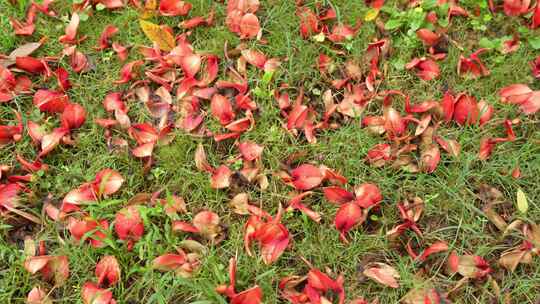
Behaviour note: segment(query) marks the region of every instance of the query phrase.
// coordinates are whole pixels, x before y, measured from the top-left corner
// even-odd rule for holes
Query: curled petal
[[[423,172],[430,173],[434,172],[440,160],[440,151],[438,145],[434,144],[433,144],[428,147],[423,149],[421,153],[420,166]]]
[[[65,30],[65,35],[61,36],[58,40],[62,43],[67,43],[72,44],[77,42],[78,41],[74,38],[77,34],[77,30],[79,25],[80,19],[79,15],[75,12],[76,13],[73,13],[69,24],[68,25]]]
[[[461,95],[458,99],[455,105],[453,116],[453,118],[458,124],[463,125],[470,125],[474,124],[478,121],[479,113],[478,106],[475,98],[467,95]]]
[[[27,56],[19,56],[21,57],[16,57],[15,60],[16,67],[20,69],[33,74],[37,74],[44,73],[46,70],[45,62],[42,60]]]
[[[250,49],[246,49],[241,52],[243,58],[249,63],[259,68],[264,68],[265,64],[267,60],[266,56],[261,52],[256,50]]]
[[[184,73],[187,78],[193,78],[201,68],[202,59],[200,55],[195,54],[191,54],[189,55],[183,56],[181,60],[180,65]]]
[[[96,277],[98,278],[97,283],[99,285],[106,283],[107,286],[111,286],[116,284],[120,280],[121,272],[119,264],[116,258],[113,256],[108,255],[103,257],[96,266],[95,273]]]
[[[159,11],[161,15],[166,16],[184,16],[188,14],[192,7],[191,3],[187,2],[188,1],[170,0],[161,0],[159,3]]]
[[[185,253],[180,254],[165,254],[160,256],[156,258],[152,261],[152,268],[162,271],[173,271],[177,270],[183,266],[187,261],[187,257]]]
[[[355,187],[354,191],[356,198],[354,202],[363,208],[369,208],[380,203],[383,198],[380,190],[378,186],[374,184],[370,183],[364,183]]]
[[[221,189],[228,188],[230,185],[231,177],[233,173],[226,165],[221,165],[216,169],[211,178],[211,187],[214,189]]]
[[[248,13],[243,16],[240,21],[240,37],[241,39],[250,38],[248,39],[253,38],[257,36],[261,30],[259,22],[257,16],[251,13]]]
[[[102,50],[106,49],[111,46],[110,45],[110,38],[114,35],[119,31],[119,29],[113,25],[107,25],[104,29],[99,38],[99,43],[97,48],[98,50]]]
[[[84,123],[86,119],[86,112],[84,108],[80,104],[74,103],[70,103],[65,107],[61,118],[62,122],[62,126],[69,129],[76,129],[81,127]]]
[[[232,106],[228,98],[222,95],[218,94],[214,94],[211,101],[211,110],[212,114],[215,118],[219,120],[222,125],[226,125],[230,123],[234,120],[235,116]]]
[[[299,190],[309,190],[314,188],[320,185],[325,177],[319,168],[309,164],[304,164],[291,171],[292,183],[295,188]]]
[[[336,228],[340,233],[340,238],[346,242],[346,233],[356,226],[363,222],[365,219],[365,215],[360,206],[354,202],[350,202],[342,205],[336,214],[334,222]]]
[[[120,74],[121,78],[113,83],[118,84],[123,84],[129,82],[132,78],[136,76],[134,72],[134,68],[139,66],[143,64],[145,62],[141,60],[136,60],[138,61],[133,61],[126,64],[122,67]]]
[[[399,273],[392,267],[386,264],[382,263],[373,263],[369,265],[373,267],[367,267],[363,272],[364,275],[374,280],[379,283],[387,286],[393,288],[399,288],[399,284],[397,281],[400,277]]]
[[[67,128],[61,127],[63,128],[58,128],[54,129],[52,133],[44,135],[42,138],[41,143],[41,150],[38,157],[42,157],[49,153],[59,144],[61,139],[67,134],[70,132]]]
[[[354,194],[340,187],[336,186],[330,186],[332,187],[327,187],[323,188],[324,195],[327,200],[333,203],[341,204],[346,203],[351,201],[355,198]]]
[[[103,169],[97,173],[93,184],[97,187],[97,191],[98,196],[105,195],[110,195],[118,191],[123,183],[125,179],[117,171],[110,169]]]
[[[52,302],[49,298],[47,292],[38,286],[35,286],[29,293],[27,297],[26,303],[29,304],[52,304]]]
[[[81,294],[82,298],[84,304],[116,304],[116,302],[113,298],[112,292],[108,290],[100,288],[95,284],[90,282],[86,282],[83,286],[81,290]]]
[[[424,28],[420,29],[416,32],[417,37],[421,39],[425,45],[429,46],[433,46],[437,44],[440,39],[440,35],[435,33],[432,31],[428,29]]]
[[[142,219],[138,210],[135,206],[129,206],[117,212],[115,219],[115,223],[114,228],[116,233],[120,239],[125,240],[135,241],[139,240],[142,236],[144,232],[144,225]]]
[[[246,142],[242,142],[239,144],[239,148],[240,152],[242,155],[243,159],[249,161],[253,161],[260,158],[262,154],[264,147],[257,144],[253,142],[248,141]]]
[[[34,94],[33,101],[34,105],[38,107],[42,112],[57,113],[62,113],[67,105],[69,104],[69,97],[61,92],[53,91],[44,89],[40,89]]]

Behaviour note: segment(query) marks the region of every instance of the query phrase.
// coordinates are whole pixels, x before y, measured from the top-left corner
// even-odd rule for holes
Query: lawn
[[[340,303],[343,293],[347,303],[540,303],[540,125],[536,90],[540,88],[530,64],[540,53],[539,30],[532,29],[536,1],[520,11],[521,1],[496,1],[492,10],[486,1],[387,0],[381,9],[372,1],[310,0],[261,0],[258,9],[232,12],[225,1],[185,0],[193,6],[182,15],[152,6],[153,0],[109,10],[104,4],[116,1],[56,0],[37,14],[32,35],[16,35],[9,18],[25,22],[31,0],[1,1],[0,6],[0,62],[0,126],[17,124],[15,112],[21,113],[23,130],[13,137],[0,127],[0,303],[24,303],[33,289],[34,303],[105,303],[175,303]],[[106,256],[114,256],[121,276],[104,283],[95,266]],[[21,58],[10,64],[8,55],[23,44],[43,41],[29,56],[39,59],[26,64]],[[86,114],[84,122],[57,97],[36,98],[38,89],[56,93],[83,107]],[[501,88],[522,83],[520,101],[513,104],[501,96]],[[255,14],[261,27],[243,26],[231,14]],[[9,81],[7,73],[30,80],[31,87],[18,91]],[[223,288],[230,283],[228,268],[231,258],[237,262],[235,290]],[[98,49],[101,34],[108,24],[119,30]],[[80,19],[76,34],[69,38],[66,29],[75,11]],[[57,82],[59,67],[68,72],[71,89]],[[123,62],[111,46],[112,41],[127,48],[128,56]],[[122,83],[122,71],[129,62],[139,63]],[[202,23],[189,30],[183,22],[200,15]],[[383,199],[378,199],[373,188],[361,194],[365,182],[378,186]],[[441,248],[425,258],[415,256],[434,244]],[[309,11],[314,12],[315,29],[301,19]],[[451,94],[453,114],[440,106]],[[476,102],[483,101],[494,109],[490,117],[486,106],[478,111]],[[435,79],[423,80],[419,72],[432,72]],[[403,95],[408,95],[416,111],[405,106]],[[423,63],[411,68],[406,64],[418,57]],[[519,4],[514,17],[509,10],[510,3]],[[275,248],[278,241],[287,242],[283,252]],[[61,270],[66,256],[70,275]],[[486,48],[476,62],[473,52]],[[245,238],[251,241],[251,254],[246,250]],[[198,83],[189,85],[191,70]],[[429,35],[418,34],[418,29],[430,29]],[[72,45],[80,55],[68,53]],[[105,97],[118,91],[118,99]],[[157,25],[169,25],[172,33]],[[7,187],[18,188],[15,196]],[[334,25],[349,25],[335,31]],[[290,284],[279,284],[287,276]],[[213,80],[211,68],[218,68]],[[205,18],[215,12],[212,22]],[[290,106],[283,104],[289,94]]]

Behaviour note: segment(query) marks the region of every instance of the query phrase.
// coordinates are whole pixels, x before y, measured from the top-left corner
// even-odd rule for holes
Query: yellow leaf
[[[527,198],[524,192],[519,188],[517,191],[517,207],[520,212],[525,214],[526,213],[528,209],[528,205]]]
[[[168,51],[172,50],[176,45],[175,39],[173,35],[162,27],[156,24],[141,19],[139,20],[141,28],[147,37],[153,42],[157,43],[157,44],[161,50]]]
[[[148,19],[156,15],[157,5],[157,1],[155,0],[147,0],[145,3],[143,11],[140,17],[140,18],[144,19]]]
[[[372,21],[377,18],[378,14],[379,14],[379,10],[377,9],[371,8],[366,14],[364,18],[365,21]]]

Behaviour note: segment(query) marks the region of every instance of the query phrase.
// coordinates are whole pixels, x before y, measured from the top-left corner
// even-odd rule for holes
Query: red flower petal
[[[65,92],[71,88],[71,84],[69,80],[69,74],[64,68],[60,67],[55,71],[55,73],[59,86],[61,89],[61,90]]]
[[[323,182],[324,176],[319,168],[309,164],[304,164],[291,171],[292,183],[295,188],[299,190],[309,190],[314,188],[318,186]]]
[[[540,110],[540,91],[534,91],[531,95],[525,102],[521,103],[519,107],[524,114],[530,115],[534,114]]]
[[[144,232],[144,226],[139,212],[136,206],[129,206],[122,209],[116,214],[114,228],[116,233],[120,239],[125,240],[131,241],[135,241],[139,240],[142,236]],[[128,249],[130,245],[128,241]]]
[[[104,231],[108,230],[109,226],[108,222],[106,220],[98,221],[88,218],[77,220],[71,217],[68,224],[68,228],[71,234],[76,241],[80,240],[84,237],[93,247],[98,248],[104,247],[106,244],[102,241],[107,238]]]
[[[136,60],[138,61],[133,61],[128,63],[123,66],[120,73],[121,77],[119,80],[113,82],[116,84],[121,84],[129,82],[132,78],[136,76],[134,72],[133,71],[134,68],[143,64],[144,64],[144,61],[140,60]]]
[[[478,119],[479,113],[478,106],[475,98],[467,95],[461,95],[456,101],[453,115],[453,119],[460,125],[471,125],[476,123]]]
[[[537,2],[536,6],[535,7],[532,19],[531,28],[534,29],[540,27],[540,2]]]
[[[97,191],[98,196],[105,195],[110,195],[118,191],[125,179],[116,171],[111,169],[103,169],[97,173],[95,179],[93,183],[96,188],[96,193]]]
[[[192,54],[184,56],[181,59],[181,63],[180,65],[185,75],[185,77],[190,78],[194,77],[200,69],[202,61],[202,59],[200,55],[195,54]]]
[[[155,142],[150,142],[141,145],[133,149],[132,152],[133,155],[138,158],[143,158],[152,156],[153,150],[155,146]]]
[[[63,200],[63,204],[76,205],[85,204],[83,203],[93,202],[97,200],[94,190],[91,184],[87,183],[82,185],[75,189],[74,189],[67,193]],[[66,212],[69,210],[62,210]],[[70,207],[72,206],[67,206]]]
[[[429,46],[433,46],[437,44],[437,43],[440,39],[440,35],[435,33],[432,31],[428,29],[424,28],[420,29],[416,32],[417,37],[423,41],[425,45]]]
[[[97,50],[102,50],[106,49],[110,47],[110,38],[114,35],[119,31],[118,28],[113,25],[107,25],[104,29],[99,38]]]
[[[477,105],[479,113],[479,118],[480,126],[484,125],[486,123],[490,120],[493,115],[494,111],[494,107],[486,102],[482,100],[477,104]]]
[[[65,35],[61,36],[58,40],[62,43],[67,43],[72,44],[77,43],[77,39],[76,41],[75,37],[77,34],[77,30],[79,25],[80,19],[79,15],[76,12],[72,14],[70,22],[68,25],[65,30]]]
[[[383,198],[380,190],[377,185],[369,183],[364,183],[355,187],[354,191],[356,198],[354,202],[363,208],[369,208],[380,203]]]
[[[198,231],[198,233],[207,239],[213,241],[218,235],[221,229],[219,225],[220,225],[220,220],[219,215],[213,212],[209,211],[202,211],[195,215],[192,221],[193,225]]]
[[[96,266],[95,273],[96,277],[98,278],[97,283],[99,285],[106,283],[105,285],[110,286],[115,285],[119,281],[121,276],[121,272],[119,264],[117,260],[114,256],[107,255],[100,260]]]
[[[392,267],[386,264],[382,263],[373,263],[374,267],[370,267],[364,270],[363,274],[379,283],[387,286],[393,288],[399,288],[399,284],[396,279],[399,279],[399,273]]]
[[[84,108],[80,105],[76,103],[69,103],[64,109],[61,119],[63,127],[70,129],[76,129],[81,127],[84,123],[86,119],[86,112]]]
[[[41,150],[38,157],[42,157],[49,153],[59,144],[61,139],[67,134],[69,133],[69,129],[63,127],[61,128],[57,128],[52,131],[52,133],[44,135],[41,141]]]
[[[355,196],[354,195],[354,194],[340,187],[336,186],[330,186],[332,187],[327,187],[323,188],[324,195],[327,200],[333,203],[341,204],[349,202],[353,200]]]
[[[243,16],[240,21],[240,38],[242,39],[249,38],[253,38],[257,36],[261,29],[260,28],[259,20],[258,20],[257,16],[251,13],[248,13]]]
[[[178,231],[194,233],[199,233],[199,229],[189,223],[181,221],[173,221],[172,226],[172,230],[174,231]]]
[[[312,191],[308,191],[299,194],[290,199],[289,201],[287,210],[296,209],[300,211],[306,215],[314,221],[318,223],[321,219],[321,215],[308,207],[302,203],[303,198],[313,193]]]
[[[289,233],[287,229],[284,225],[279,223],[270,222],[260,226],[254,233],[254,238],[261,243],[261,255],[265,264],[269,265],[277,260],[281,255],[284,251],[288,245],[289,241]]]
[[[239,149],[242,155],[243,159],[249,161],[253,161],[260,158],[262,154],[264,147],[252,142],[248,141],[246,142],[241,142],[239,145]]]
[[[124,61],[127,59],[128,55],[128,49],[124,46],[116,42],[113,42],[112,46],[113,50],[117,53],[118,56],[120,61]]]
[[[42,112],[57,113],[62,113],[67,105],[69,104],[69,97],[63,93],[44,89],[40,89],[34,94],[33,101],[34,105],[38,107]]]
[[[230,299],[230,304],[259,304],[263,303],[262,300],[263,295],[262,293],[262,289],[258,286],[254,286],[254,287],[236,294]]]
[[[183,266],[187,262],[187,258],[185,254],[165,254],[155,258],[152,262],[152,268],[157,269],[161,271],[173,271],[177,270]]]
[[[448,250],[448,248],[449,248],[447,243],[443,241],[439,241],[434,243],[425,250],[422,253],[418,258],[421,261],[425,261],[430,255]]]
[[[211,187],[214,189],[219,189],[228,188],[230,184],[230,180],[233,173],[226,165],[221,165],[216,169],[211,178]]]
[[[423,172],[430,173],[434,172],[440,160],[440,151],[438,145],[434,144],[432,144],[428,147],[423,149],[421,152],[419,165]]]
[[[86,282],[83,286],[81,290],[81,294],[82,298],[84,304],[116,304],[116,302],[113,298],[112,292],[108,290],[100,288],[95,284],[90,282]]]
[[[246,49],[241,52],[243,58],[249,63],[259,68],[263,69],[267,60],[266,56],[261,52],[256,50],[250,49]]]
[[[347,242],[345,235],[351,229],[365,220],[365,215],[360,206],[354,202],[350,202],[342,205],[336,214],[334,222],[336,228],[340,233],[340,237],[343,241]]]
[[[34,74],[40,74],[45,72],[46,70],[45,61],[31,57],[27,56],[23,57],[16,57],[15,61],[16,67],[27,72]]]
[[[170,0],[160,0],[159,7],[159,11],[161,15],[166,16],[184,16],[188,14],[192,7],[191,3],[187,2],[188,1]]]
[[[29,293],[27,297],[26,303],[29,304],[48,304],[52,303],[47,294],[47,292],[40,288],[41,287],[35,286]]]
[[[529,10],[530,0],[504,0],[503,8],[506,15],[511,16],[518,16],[524,14]]]
[[[523,84],[514,84],[503,88],[500,90],[499,94],[501,97],[501,101],[505,103],[520,104],[528,100],[533,92],[527,85]]]
[[[489,158],[496,144],[497,143],[491,139],[493,138],[482,138],[480,142],[480,145],[478,157],[481,160],[485,160]]]
[[[234,120],[235,116],[232,106],[228,98],[222,95],[218,94],[214,94],[211,101],[211,106],[210,104],[212,114],[215,118],[219,120],[222,125],[226,125],[230,123]]]

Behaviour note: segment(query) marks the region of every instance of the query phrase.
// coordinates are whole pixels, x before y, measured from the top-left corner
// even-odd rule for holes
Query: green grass
[[[360,128],[359,120],[349,120],[338,129],[321,132],[313,145],[287,134],[281,126],[282,120],[274,98],[254,98],[261,109],[256,115],[256,128],[241,136],[265,146],[263,163],[270,182],[267,192],[244,186],[221,191],[211,190],[207,174],[196,170],[193,158],[197,144],[203,142],[212,165],[218,165],[234,156],[237,150],[230,142],[216,143],[209,139],[196,138],[177,130],[172,144],[156,149],[154,167],[145,175],[141,162],[125,153],[108,151],[102,129],[93,123],[94,118],[106,116],[101,103],[106,93],[129,88],[112,85],[122,66],[111,49],[100,52],[93,49],[105,24],[113,24],[121,29],[115,40],[131,46],[150,44],[138,26],[138,10],[127,8],[119,11],[99,11],[80,24],[79,35],[89,36],[79,47],[94,63],[95,69],[83,74],[69,73],[74,88],[69,91],[71,99],[82,104],[89,114],[85,125],[76,132],[76,147],[61,146],[44,159],[51,169],[30,184],[35,195],[24,201],[28,209],[39,215],[47,194],[57,203],[71,189],[93,178],[103,167],[116,169],[127,179],[120,191],[111,198],[87,209],[92,216],[113,221],[115,213],[135,194],[165,189],[184,198],[190,212],[180,218],[187,221],[200,210],[209,209],[219,214],[227,229],[227,237],[221,244],[210,246],[198,272],[189,280],[151,270],[150,263],[156,256],[172,251],[186,236],[170,231],[171,219],[157,209],[148,207],[144,236],[129,253],[119,241],[112,247],[97,249],[75,243],[63,225],[45,218],[43,226],[0,224],[0,303],[21,303],[31,289],[43,282],[23,269],[22,239],[26,234],[45,241],[50,254],[69,256],[71,272],[69,282],[51,293],[56,303],[81,303],[80,290],[84,282],[94,280],[94,265],[104,254],[116,255],[122,267],[122,281],[112,289],[118,303],[227,303],[213,288],[227,281],[228,259],[238,254],[238,291],[256,284],[264,289],[264,303],[279,303],[277,282],[286,275],[304,275],[309,269],[300,256],[321,269],[344,274],[348,299],[363,296],[369,299],[379,298],[381,303],[396,303],[411,289],[428,280],[443,291],[451,289],[460,278],[444,274],[445,254],[421,267],[414,264],[403,249],[404,243],[390,241],[384,234],[399,221],[395,203],[418,195],[428,203],[419,225],[425,230],[424,244],[444,239],[459,253],[471,253],[484,256],[492,266],[503,295],[510,295],[515,303],[537,303],[540,292],[540,268],[537,256],[531,265],[520,265],[513,274],[497,266],[499,253],[519,243],[518,237],[501,239],[481,211],[482,205],[475,194],[481,184],[488,184],[502,191],[506,199],[513,203],[518,186],[527,193],[530,206],[526,217],[510,209],[511,219],[520,218],[537,222],[540,217],[538,177],[540,173],[540,136],[537,116],[524,117],[515,107],[501,104],[497,92],[501,87],[514,83],[526,83],[533,88],[540,88],[538,81],[532,78],[528,64],[538,53],[525,40],[517,52],[504,56],[493,50],[482,57],[491,71],[491,76],[475,80],[465,80],[457,75],[456,67],[461,51],[450,43],[447,59],[441,63],[441,78],[426,83],[401,67],[413,57],[426,55],[420,42],[399,31],[392,34],[391,57],[383,62],[387,75],[379,90],[399,89],[409,93],[415,102],[441,98],[446,87],[458,92],[467,92],[494,105],[497,110],[494,121],[520,116],[522,122],[516,129],[517,141],[498,145],[489,161],[477,161],[478,142],[485,135],[502,136],[505,132],[498,122],[483,126],[459,127],[453,124],[439,129],[441,135],[459,140],[463,151],[457,159],[444,154],[434,174],[409,173],[388,168],[373,168],[363,161],[367,151],[383,139]],[[286,204],[289,188],[272,174],[293,153],[304,153],[297,163],[309,162],[335,168],[349,179],[350,186],[369,181],[378,184],[383,193],[384,201],[376,217],[350,233],[351,245],[341,243],[332,222],[337,208],[326,202],[321,191],[305,200],[307,204],[323,214],[322,224],[316,224],[299,213],[286,214],[283,220],[293,237],[292,244],[277,262],[267,267],[259,257],[248,257],[243,249],[242,236],[245,218],[232,213],[226,203],[238,192],[248,192],[252,201],[260,202],[264,208],[274,214],[280,204]],[[338,63],[350,58],[359,60],[374,37],[381,37],[373,23],[364,22],[358,35],[347,44],[347,56],[337,57],[333,45],[300,39],[294,1],[266,0],[258,13],[267,43],[247,42],[248,46],[261,50],[269,57],[280,57],[283,63],[270,87],[275,88],[283,82],[295,87],[304,86],[311,104],[322,107],[322,99],[315,94],[329,87],[314,66],[320,52],[331,55]],[[17,46],[46,36],[49,40],[34,56],[59,55],[62,47],[56,38],[63,34],[70,8],[65,1],[56,1],[54,7],[60,19],[38,16],[34,35],[26,39],[11,34],[8,17],[24,18],[24,9],[14,8],[5,0],[0,5],[0,53],[8,53]],[[189,38],[197,51],[213,53],[222,57],[225,40],[232,49],[241,41],[224,26],[225,5],[210,0],[194,0],[191,15],[205,15],[212,6],[216,6],[216,26],[195,28]],[[447,34],[464,47],[465,56],[477,49],[480,37],[495,38],[513,34],[520,22],[500,14],[488,23],[485,31],[475,30],[468,19],[456,18]],[[387,262],[401,273],[400,288],[394,290],[358,277],[357,266],[365,260]],[[469,284],[452,294],[455,303],[504,303],[504,299],[494,299],[492,288],[485,280]],[[59,125],[56,117],[47,118],[33,106],[31,96],[19,96],[14,101],[0,105],[0,119],[12,120],[12,108],[21,108],[25,120],[46,121],[48,126]],[[0,164],[16,165],[15,152],[31,160],[38,154],[27,135],[21,142],[0,148]],[[367,9],[362,1],[317,1],[335,6],[341,21],[349,23],[362,19]],[[134,123],[146,120],[142,105],[132,103],[130,113]],[[261,71],[249,68],[250,89],[261,85]],[[178,17],[157,17],[152,21],[173,26],[184,18]],[[524,178],[514,180],[509,173],[518,163]],[[367,112],[380,114],[380,106],[374,101]],[[129,60],[139,59],[139,54],[132,49]],[[70,70],[68,60],[64,58],[58,63]],[[220,78],[227,62],[220,62]],[[473,8],[474,1],[465,1],[465,7]],[[395,6],[397,1],[387,1],[387,7]],[[37,87],[48,85],[42,81]]]

